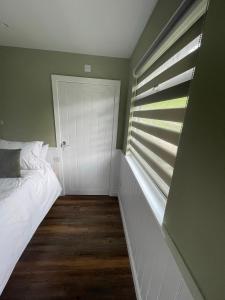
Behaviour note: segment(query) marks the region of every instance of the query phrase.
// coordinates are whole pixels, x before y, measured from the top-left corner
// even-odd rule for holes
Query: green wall
[[[111,58],[58,52],[8,47],[0,47],[0,84],[1,89],[0,96],[0,118],[5,122],[4,126],[0,126],[0,133],[3,138],[25,140],[43,140],[53,146],[55,145],[55,136],[53,106],[50,75],[53,74],[110,79],[121,80],[121,93],[117,145],[118,149],[122,147],[124,130],[124,118],[126,105],[129,63],[128,59]],[[92,64],[92,73],[84,73],[84,64]]]
[[[204,34],[195,76],[191,89],[189,103],[186,115],[176,163],[175,170],[164,221],[166,229],[184,260],[206,300],[225,300],[225,294],[225,96],[224,83],[225,61],[224,57],[225,51],[225,0],[211,0],[204,28]]]

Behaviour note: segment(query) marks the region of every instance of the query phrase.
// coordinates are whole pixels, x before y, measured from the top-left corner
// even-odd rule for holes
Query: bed
[[[0,296],[17,262],[37,228],[61,192],[61,186],[49,163],[43,161],[41,169],[35,170],[21,170],[21,178],[1,178],[0,181]]]

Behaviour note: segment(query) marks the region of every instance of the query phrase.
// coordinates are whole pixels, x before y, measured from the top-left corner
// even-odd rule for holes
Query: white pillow
[[[40,157],[42,160],[46,160],[49,146],[48,144],[44,145],[43,145],[41,150]]]
[[[28,142],[22,142],[8,141],[0,139],[0,149],[21,149],[20,162],[21,169],[40,169],[40,161],[39,161],[41,153],[43,142],[38,141]]]

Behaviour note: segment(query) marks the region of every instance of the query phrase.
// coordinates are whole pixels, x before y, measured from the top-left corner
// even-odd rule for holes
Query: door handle
[[[62,148],[65,149],[63,148],[70,146],[65,142],[67,141],[63,141],[62,143],[61,141],[61,148]]]

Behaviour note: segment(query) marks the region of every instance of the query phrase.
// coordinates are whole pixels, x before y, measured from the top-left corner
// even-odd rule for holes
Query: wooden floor
[[[20,300],[53,299],[88,300],[101,300],[105,299],[128,300],[136,299],[133,284],[124,235],[118,203],[117,199],[104,196],[66,196],[58,199],[40,226],[17,264],[11,277],[0,299]]]

